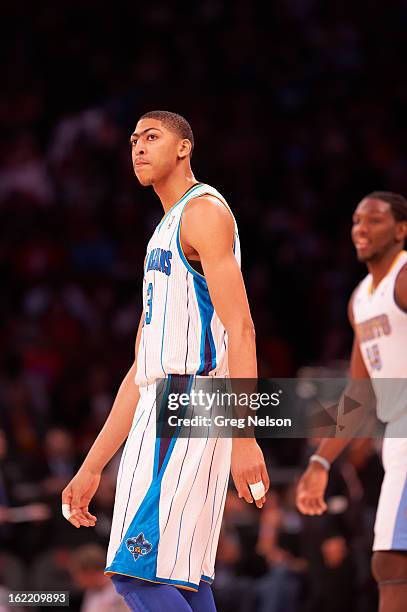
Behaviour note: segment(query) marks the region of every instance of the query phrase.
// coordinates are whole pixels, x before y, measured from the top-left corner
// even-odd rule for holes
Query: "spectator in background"
[[[83,591],[84,595],[82,604],[80,608],[81,612],[128,612],[128,609],[122,598],[116,592],[110,578],[104,575],[105,561],[106,553],[103,548],[95,544],[90,544],[79,547],[74,553],[72,557],[71,571],[76,585]]]
[[[213,586],[214,596],[218,610],[225,612],[246,612],[246,610],[252,610],[255,604],[255,578],[263,573],[264,567],[261,560],[255,552],[255,540],[257,536],[257,521],[256,510],[239,497],[235,490],[230,489],[227,494],[216,563],[216,580]]]
[[[102,475],[98,489],[93,500],[94,503],[93,510],[98,519],[93,531],[97,537],[98,542],[107,548],[109,540],[112,520],[112,510],[115,498],[116,482],[116,478],[108,470],[102,474]]]
[[[9,497],[8,488],[6,480],[7,476],[5,466],[5,460],[7,456],[7,441],[3,431],[0,429],[0,536],[3,541],[7,534],[7,528],[5,525],[7,518],[9,502]]]
[[[302,522],[295,509],[291,485],[286,487],[280,487],[280,494],[274,493],[269,500],[265,511],[260,518],[259,538],[257,545],[258,552],[263,555],[269,568],[266,574],[258,580],[257,591],[258,608],[259,612],[278,612],[283,611],[300,612],[307,568],[307,561],[300,556]]]
[[[30,561],[29,588],[40,591],[49,590],[70,592],[70,604],[74,605],[80,601],[80,590],[74,582],[70,571],[72,560],[72,550],[67,546],[54,547],[45,552],[39,552]]]
[[[18,557],[9,553],[0,550],[0,587],[4,587],[10,590],[20,590],[24,589],[25,581],[25,569],[23,564]]]
[[[345,610],[348,612],[356,612],[357,608],[357,591],[356,574],[351,554],[346,539],[340,534],[332,534],[324,540],[321,546],[321,550],[323,559],[323,565],[321,568],[320,576],[318,604],[314,607],[315,612],[342,612]]]
[[[74,447],[72,434],[67,430],[59,427],[53,427],[48,430],[45,436],[44,449],[44,475],[41,483],[44,491],[45,495],[51,497],[58,496],[60,491],[72,477],[75,472],[77,461]]]

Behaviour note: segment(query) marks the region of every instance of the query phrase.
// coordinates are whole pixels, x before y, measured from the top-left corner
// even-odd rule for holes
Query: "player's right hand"
[[[297,486],[296,497],[296,504],[299,511],[306,515],[322,515],[327,509],[327,505],[324,500],[324,496],[328,481],[328,472],[323,466],[316,462],[311,462],[307,469],[302,476]]]
[[[84,466],[82,466],[74,477],[65,488],[62,493],[62,504],[67,504],[70,508],[70,513],[69,522],[77,528],[82,526],[89,527],[95,526],[97,518],[89,512],[89,504],[97,489],[100,483],[101,473],[97,474],[93,473]]]

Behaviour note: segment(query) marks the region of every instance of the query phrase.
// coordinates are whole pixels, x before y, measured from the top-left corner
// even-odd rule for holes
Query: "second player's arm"
[[[312,461],[304,473],[299,482],[297,489],[296,501],[298,509],[304,514],[313,515],[319,515],[326,511],[327,507],[324,497],[325,492],[328,481],[328,472],[324,466],[317,461]],[[350,376],[351,380],[365,379],[369,377],[360,349],[354,326],[352,301],[353,302],[354,293],[349,301],[348,312],[349,321],[354,329],[354,335],[353,344],[350,362]],[[351,442],[353,438],[327,438],[322,440],[314,453],[327,460],[330,465]]]
[[[135,345],[135,360],[123,380],[121,384],[108,417],[105,423],[77,473],[64,490],[62,494],[62,503],[70,506],[71,516],[70,522],[75,526],[93,526],[97,518],[89,513],[88,506],[98,487],[103,469],[120,447],[128,436],[140,395],[138,386],[135,384],[136,362],[142,327],[144,313],[142,313],[138,329]]]
[[[188,206],[183,215],[181,235],[182,242],[188,249],[192,249],[199,256],[206,280],[212,303],[228,335],[228,360],[229,374],[231,378],[240,378],[257,379],[257,365],[255,339],[255,333],[242,274],[233,252],[234,222],[230,213],[220,201],[212,197],[196,199]],[[247,485],[262,481],[267,491],[270,484],[262,452],[254,438],[239,439],[234,438],[232,450],[232,475],[239,495],[250,503],[254,500]],[[260,508],[265,501],[265,496],[255,503]]]

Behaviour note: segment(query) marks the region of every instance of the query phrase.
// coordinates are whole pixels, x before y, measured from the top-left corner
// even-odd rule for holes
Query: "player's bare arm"
[[[233,252],[234,224],[230,212],[220,201],[213,197],[201,197],[191,201],[184,211],[181,229],[181,244],[187,258],[200,260],[207,282],[210,296],[215,310],[228,334],[228,356],[229,374],[231,378],[257,378],[255,332],[242,275]],[[262,452],[255,439],[234,439],[232,454],[232,474],[238,493],[250,504],[253,500],[248,485],[263,481],[267,492],[269,480]],[[265,501],[265,496],[255,503],[261,508]]]
[[[136,371],[136,359],[139,345],[144,314],[143,312],[140,321],[135,346],[135,359],[121,384],[109,415],[104,425],[77,473],[66,487],[62,493],[62,504],[69,506],[70,522],[76,527],[85,526],[95,526],[96,517],[89,512],[89,504],[99,485],[102,471],[107,464],[123,443],[129,433],[137,404],[139,399],[139,388],[134,382]]]
[[[326,511],[327,507],[324,497],[325,492],[328,482],[328,470],[319,461],[311,461],[307,469],[304,473],[299,482],[297,488],[296,503],[298,508],[303,514],[312,515],[321,515]],[[354,331],[354,337],[350,362],[350,376],[351,380],[370,378],[361,354],[355,331],[352,305],[355,292],[354,291],[349,301],[348,308],[348,317]],[[327,461],[329,466],[338,456],[351,442],[353,438],[328,438],[321,441],[315,454]]]

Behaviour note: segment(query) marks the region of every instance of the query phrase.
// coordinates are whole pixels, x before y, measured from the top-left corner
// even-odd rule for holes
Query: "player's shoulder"
[[[183,214],[182,227],[181,231],[183,240],[186,245],[191,245],[195,250],[201,254],[207,249],[211,249],[213,254],[217,248],[220,252],[228,245],[233,244],[234,228],[234,220],[230,212],[222,202],[214,196],[210,194],[206,194],[195,198],[188,203]]]
[[[400,269],[396,277],[396,284],[406,285],[407,281],[407,260],[402,267]]]
[[[208,193],[193,197],[186,205],[183,214],[184,222],[193,225],[199,225],[203,224],[207,228],[213,226],[228,226],[232,224],[233,220],[230,211],[226,205],[224,200],[219,198],[216,194]]]
[[[396,303],[403,311],[407,312],[407,261],[399,271],[395,280],[394,291],[394,298]]]

